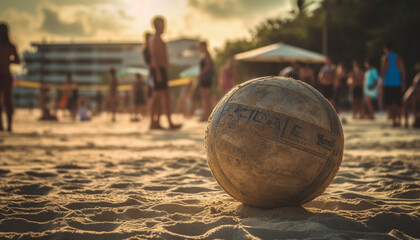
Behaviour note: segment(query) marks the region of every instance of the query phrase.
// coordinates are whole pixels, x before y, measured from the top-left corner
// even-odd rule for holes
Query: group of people
[[[131,118],[134,122],[138,119],[136,116],[139,112],[144,116],[149,114],[150,120],[150,129],[164,130],[160,120],[162,115],[166,115],[169,130],[179,129],[183,125],[174,123],[171,110],[171,100],[168,85],[168,74],[169,58],[165,42],[161,39],[165,29],[165,22],[163,17],[157,16],[152,21],[152,25],[154,29],[154,34],[146,32],[144,42],[142,49],[143,58],[149,69],[148,79],[146,85],[141,75],[136,75],[136,81],[133,86],[133,90],[134,110]],[[205,41],[199,42],[199,49],[202,55],[199,62],[200,73],[197,77],[198,80],[193,87],[193,82],[188,83],[182,90],[179,99],[182,105],[187,104],[191,105],[191,98],[194,98],[194,104],[201,102],[203,113],[200,120],[205,122],[209,117],[212,110],[212,104],[210,96],[210,91],[214,78],[214,64]],[[109,71],[110,80],[109,83],[107,100],[110,112],[112,113],[112,121],[115,121],[115,116],[117,112],[118,94],[118,80],[114,68]],[[223,76],[225,92],[233,86],[233,66],[231,62],[224,72],[227,76]],[[124,100],[122,105],[129,106],[128,100]],[[126,92],[124,99],[129,99],[130,94]]]
[[[79,119],[83,121],[91,119],[88,110],[89,108],[94,115],[99,114],[101,109],[107,109],[111,116],[111,121],[115,122],[117,113],[120,112],[130,113],[131,121],[139,121],[139,115],[143,117],[149,115],[150,117],[150,129],[164,129],[159,122],[162,114],[166,115],[168,123],[168,129],[178,129],[183,125],[174,123],[171,114],[171,102],[168,87],[168,68],[169,62],[168,55],[165,43],[160,36],[164,33],[165,23],[163,18],[158,16],[151,21],[155,31],[153,34],[146,32],[145,39],[142,49],[143,57],[145,62],[149,67],[148,79],[144,80],[140,74],[135,74],[135,81],[132,86],[130,91],[126,89],[123,95],[119,95],[119,81],[115,69],[111,68],[108,72],[108,90],[103,100],[100,89],[95,99],[87,99],[79,94],[77,81],[73,79],[71,73],[67,74],[65,83],[60,86],[57,92],[57,96],[51,105],[51,97],[48,96],[49,90],[46,84],[40,84],[40,103],[42,111],[41,120],[57,120],[57,112],[61,111],[65,113],[69,112],[72,120]],[[213,104],[210,97],[210,91],[214,78],[214,63],[208,50],[207,43],[203,41],[199,43],[199,49],[202,55],[199,62],[200,71],[194,86],[192,81],[184,87],[184,93],[181,93],[180,99],[186,100],[194,95],[194,104],[199,105],[201,101],[203,112],[200,121],[206,121],[211,113]],[[233,85],[234,74],[232,61],[230,61],[222,71],[223,77],[221,75],[223,91],[227,92]]]
[[[146,86],[140,73],[135,75],[135,80],[131,87],[131,90],[126,90],[123,95],[118,94],[118,81],[115,69],[111,68],[108,72],[108,90],[104,99],[102,89],[98,89],[94,96],[83,96],[79,94],[79,86],[71,73],[67,73],[65,82],[60,86],[57,87],[56,95],[51,97],[51,91],[47,84],[40,84],[40,94],[39,98],[40,106],[42,111],[40,120],[57,121],[60,115],[64,118],[68,112],[71,120],[90,121],[93,116],[98,116],[104,108],[111,113],[111,120],[115,123],[117,112],[122,112],[130,114],[131,121],[140,121],[139,115],[144,117],[147,113],[146,108],[147,101],[146,92]]]
[[[144,117],[147,113],[147,100],[148,102],[147,92],[148,90],[147,85],[140,74],[135,74],[135,80],[132,85],[131,90],[126,90],[123,96],[118,95],[118,79],[116,75],[116,71],[113,67],[109,70],[108,93],[104,102],[102,102],[102,96],[100,100],[97,97],[98,106],[102,109],[102,105],[106,105],[112,116],[111,120],[114,122],[116,121],[116,115],[119,110],[126,113],[130,113],[130,119],[132,122],[136,122],[140,120],[140,117]],[[124,106],[121,109],[120,105]]]
[[[143,46],[143,56],[145,61],[149,66],[150,70],[149,79],[149,85],[152,90],[151,96],[150,113],[150,129],[163,129],[160,123],[160,118],[162,114],[166,114],[169,127],[169,129],[178,129],[183,125],[174,123],[171,117],[170,102],[170,97],[168,89],[168,77],[167,70],[169,62],[166,46],[161,37],[164,32],[165,24],[163,17],[157,16],[151,21],[155,31],[154,34],[145,33],[145,42]],[[212,111],[212,104],[210,95],[210,91],[214,78],[215,71],[213,61],[208,49],[207,43],[204,41],[199,42],[199,49],[201,53],[201,57],[199,63],[199,73],[196,84],[193,88],[193,82],[188,83],[182,90],[180,97],[180,101],[178,109],[183,105],[191,105],[191,97],[195,106],[200,100],[203,111],[200,121],[207,121]],[[186,106],[187,109],[192,107]]]
[[[350,96],[352,104],[352,115],[354,119],[375,119],[374,112],[382,101],[387,111],[388,116],[392,121],[392,126],[396,127],[402,125],[402,115],[404,112],[405,120],[405,126],[408,127],[408,104],[411,103],[415,120],[414,119],[413,127],[420,127],[420,118],[417,103],[420,93],[420,69],[417,69],[418,73],[414,79],[410,88],[406,92],[406,77],[404,63],[400,56],[394,52],[391,42],[384,47],[384,54],[381,60],[380,73],[374,66],[374,62],[371,58],[364,61],[364,68],[356,61],[352,62],[351,69],[347,69],[344,64],[334,65],[331,59],[327,58],[325,64],[320,70],[316,78],[313,70],[306,64],[296,62],[280,71],[279,75],[300,80],[317,88],[324,96],[335,108],[337,112],[341,112],[341,102]]]
[[[351,93],[353,117],[374,119],[374,110],[382,100],[387,110],[393,126],[400,126],[402,121],[402,114],[404,113],[406,127],[408,123],[408,104],[411,103],[415,117],[413,127],[420,127],[419,97],[420,93],[420,64],[417,68],[418,73],[414,79],[412,84],[407,91],[404,63],[400,56],[395,53],[391,44],[387,44],[384,48],[384,55],[381,60],[381,67],[379,72],[374,66],[373,61],[369,59],[364,62],[364,69],[356,60],[352,64],[351,69],[347,69],[344,64],[334,65],[330,58],[326,58],[326,62],[317,75],[308,64],[295,62],[290,66],[280,71],[279,75],[298,79],[317,88],[334,107],[338,112],[342,111],[340,101]],[[103,101],[102,90],[97,91],[97,95],[91,100],[79,96],[78,85],[69,72],[64,83],[59,90],[54,109],[68,111],[73,121],[78,117],[83,121],[91,119],[92,115],[100,113],[103,104],[112,114],[112,121],[116,121],[116,114],[123,104],[123,111],[130,113],[132,121],[139,121],[139,115],[143,116],[150,115],[150,129],[179,129],[183,125],[174,123],[171,112],[171,101],[168,86],[168,74],[169,58],[165,42],[161,39],[165,28],[165,21],[163,17],[157,16],[152,21],[154,34],[146,33],[142,51],[144,59],[149,68],[149,75],[145,82],[140,74],[135,75],[135,80],[131,92],[127,89],[123,97],[119,96],[118,81],[115,68],[109,69],[108,93]],[[184,108],[186,116],[201,103],[202,108],[201,121],[207,121],[211,113],[214,104],[210,92],[215,76],[215,68],[206,42],[202,41],[198,44],[201,55],[199,63],[199,74],[196,82],[190,82],[184,86],[179,96],[177,110]],[[9,68],[10,64],[19,64],[20,60],[16,48],[9,40],[8,29],[6,23],[0,23],[0,132],[4,129],[1,115],[4,106],[6,112],[8,125],[7,130],[12,132],[12,120],[13,112],[12,93],[13,79]],[[226,94],[234,85],[235,69],[232,60],[228,60],[221,70],[219,78],[219,85],[222,95]],[[49,96],[49,86],[41,81],[40,86],[40,103],[42,111],[41,120],[57,120],[55,114],[50,114]],[[168,128],[163,128],[160,119],[163,113],[167,117]],[[93,114],[89,114],[89,109],[93,110]]]
[[[211,87],[213,84],[214,78],[213,69],[209,72],[198,77],[196,81],[191,81],[187,84],[183,86],[179,95],[176,107],[174,112],[180,113],[187,117],[194,115],[200,116],[200,121],[207,121],[213,107],[219,99],[220,95],[225,95],[228,91],[234,87],[235,74],[236,74],[232,59],[228,59],[222,67],[220,72],[218,85],[220,94],[210,94]],[[203,57],[208,56],[209,62],[212,63],[210,55],[208,53],[207,47],[203,47],[202,50],[204,52]],[[206,71],[204,67],[201,67],[200,73]],[[202,103],[203,107],[202,111],[200,111],[200,103]],[[201,64],[206,59],[201,59]],[[205,44],[204,42],[199,44]]]

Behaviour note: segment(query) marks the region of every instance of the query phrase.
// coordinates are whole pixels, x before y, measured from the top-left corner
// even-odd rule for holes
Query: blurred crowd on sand
[[[403,60],[394,50],[392,43],[387,43],[384,47],[384,54],[380,60],[380,70],[374,67],[376,61],[373,59],[367,59],[362,63],[355,60],[349,67],[342,63],[335,65],[328,56],[325,63],[316,75],[313,68],[305,63],[299,62],[295,62],[280,71],[279,76],[289,77],[300,80],[312,86],[322,93],[325,98],[332,104],[338,113],[347,111],[351,111],[353,119],[367,119],[374,120],[376,111],[383,109],[387,111],[388,117],[392,122],[392,127],[397,127],[402,125],[402,118],[405,117],[404,126],[408,128],[409,122],[409,111],[414,115],[413,127],[420,128],[420,63],[416,65],[416,74],[412,82],[411,86],[407,86],[406,79],[405,68]]]
[[[169,129],[177,129],[182,127],[182,123],[175,124],[171,117],[172,113],[181,114],[186,118],[197,117],[198,121],[207,121],[218,100],[237,84],[235,63],[234,59],[228,59],[221,68],[216,69],[206,41],[200,41],[198,48],[201,54],[196,73],[188,77],[176,93],[169,91],[168,66],[168,55],[165,43],[161,37],[167,24],[163,17],[157,16],[152,20],[153,33],[145,32],[142,50],[143,58],[149,69],[147,77],[136,73],[134,83],[122,90],[114,67],[108,70],[108,84],[106,90],[99,88],[94,96],[84,96],[80,94],[78,82],[71,73],[67,74],[66,81],[57,88],[53,98],[51,94],[52,90],[46,82],[39,82],[39,107],[43,112],[38,120],[53,121],[60,121],[67,118],[76,121],[88,121],[104,112],[111,114],[110,119],[115,122],[119,113],[129,114],[132,122],[142,121],[146,118],[150,118],[150,129],[163,130],[160,119],[163,114],[167,118]],[[278,75],[302,81],[320,91],[339,113],[351,111],[354,119],[375,119],[375,112],[382,109],[386,110],[393,126],[409,126],[409,115],[411,111],[414,117],[412,126],[416,128],[420,128],[420,64],[416,65],[416,74],[411,86],[407,86],[404,62],[402,57],[395,52],[392,42],[384,45],[384,54],[381,59],[367,59],[362,63],[354,60],[351,66],[342,63],[334,64],[330,58],[326,57],[324,66],[320,68],[309,63],[298,61],[291,62],[290,66],[281,69]],[[19,55],[9,37],[7,24],[3,22],[0,26],[0,111],[6,110],[8,130],[12,132],[13,110],[12,94],[13,88],[13,78],[9,69],[10,64],[20,64]],[[3,121],[0,117],[0,130],[3,130]],[[380,69],[375,68],[375,62],[380,62]],[[29,104],[29,110],[33,108],[35,104]],[[344,124],[347,119],[342,119]],[[242,82],[250,79],[242,79]]]

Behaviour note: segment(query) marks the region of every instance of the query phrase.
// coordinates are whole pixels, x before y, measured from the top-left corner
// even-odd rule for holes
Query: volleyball
[[[341,123],[335,111],[328,101],[316,90],[311,86],[300,81],[289,78],[270,76],[251,80],[239,85],[234,88],[221,99],[213,111],[208,123],[205,136],[205,146],[208,164],[215,179],[224,190],[235,199],[247,205],[263,208],[271,208],[285,206],[296,206],[308,202],[322,194],[335,177],[341,163],[343,155],[344,138]]]

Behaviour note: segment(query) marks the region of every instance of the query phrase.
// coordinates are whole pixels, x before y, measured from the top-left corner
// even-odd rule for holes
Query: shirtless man
[[[164,129],[160,126],[159,121],[154,120],[155,111],[157,110],[156,105],[157,104],[161,103],[163,112],[167,115],[167,117],[169,124],[169,129],[178,129],[183,125],[177,125],[173,123],[171,119],[170,106],[170,100],[168,88],[168,78],[167,74],[168,62],[168,56],[166,46],[161,37],[164,30],[164,19],[158,16],[153,19],[152,23],[155,30],[155,34],[151,37],[150,42],[150,47],[151,63],[152,67],[151,72],[154,82],[155,89],[155,93],[152,98],[151,117],[151,122],[150,129]],[[159,111],[158,115],[162,114]]]

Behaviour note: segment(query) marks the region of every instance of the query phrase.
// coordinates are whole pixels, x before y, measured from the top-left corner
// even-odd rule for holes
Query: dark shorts
[[[355,86],[353,90],[353,99],[359,99],[363,98],[364,94],[363,93],[363,87],[359,86]]]
[[[385,106],[389,106],[393,105],[400,106],[402,105],[402,96],[403,96],[401,87],[384,87],[384,102]]]
[[[321,91],[322,89],[322,92],[323,96],[327,99],[332,99],[334,95],[333,85],[323,85]]]
[[[205,88],[210,88],[212,84],[213,76],[213,72],[211,71],[209,71],[203,75],[199,80],[200,87]]]
[[[157,81],[156,73],[156,69],[154,68],[151,69],[151,74],[153,79],[154,85],[154,90],[163,90],[168,89],[168,78],[167,73],[165,68],[161,67],[159,67],[160,74],[161,78],[161,82]]]

